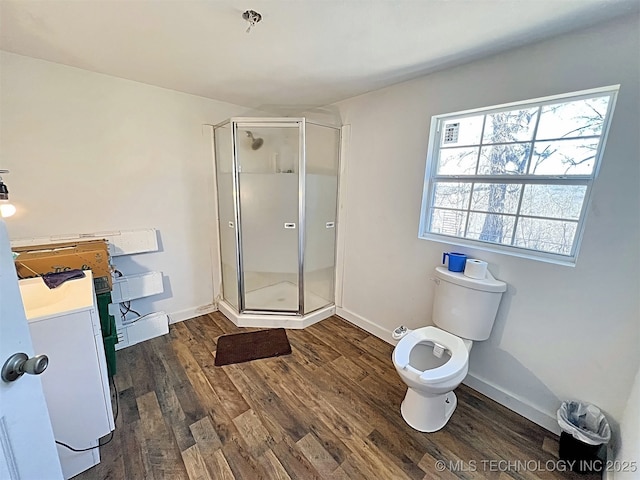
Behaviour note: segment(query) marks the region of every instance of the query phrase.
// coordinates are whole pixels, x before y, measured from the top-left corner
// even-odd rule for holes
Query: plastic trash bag
[[[562,430],[572,435],[574,438],[590,445],[599,445],[604,443],[608,443],[611,437],[611,430],[607,419],[595,405],[574,401],[569,402],[563,402],[557,413],[557,420]]]

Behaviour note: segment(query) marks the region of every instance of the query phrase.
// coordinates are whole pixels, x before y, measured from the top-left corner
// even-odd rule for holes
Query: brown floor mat
[[[214,365],[219,366],[245,362],[253,360],[278,356],[290,354],[292,352],[290,344],[287,337],[285,329],[279,328],[238,334],[226,335],[219,337],[217,343],[217,347]]]

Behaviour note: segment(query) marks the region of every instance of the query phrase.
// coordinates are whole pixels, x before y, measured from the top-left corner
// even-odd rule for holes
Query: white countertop
[[[93,281],[92,272],[87,270],[84,278],[69,280],[54,289],[49,289],[41,277],[20,280],[19,285],[27,320],[32,320],[43,317],[49,317],[61,314],[92,308],[94,304],[93,291]]]

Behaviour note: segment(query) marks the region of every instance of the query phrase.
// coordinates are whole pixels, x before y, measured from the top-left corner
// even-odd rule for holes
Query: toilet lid
[[[445,364],[436,368],[426,370],[420,373],[419,380],[425,383],[433,383],[445,381],[459,374],[465,367],[468,362],[469,354],[467,349],[462,339],[436,327],[429,326],[421,328],[415,330],[401,339],[394,349],[394,357],[396,364],[402,368],[408,366],[416,370],[409,363],[411,350],[418,344],[422,342],[427,342],[436,343],[446,348],[450,353],[451,357]]]

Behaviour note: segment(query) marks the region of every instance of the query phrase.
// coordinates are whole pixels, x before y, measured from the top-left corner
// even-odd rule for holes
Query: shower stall
[[[221,297],[218,302],[220,311],[238,326],[302,328],[335,313],[334,299],[336,226],[340,141],[340,128],[314,123],[303,118],[256,118],[236,117],[215,126],[214,135],[221,279]]]

